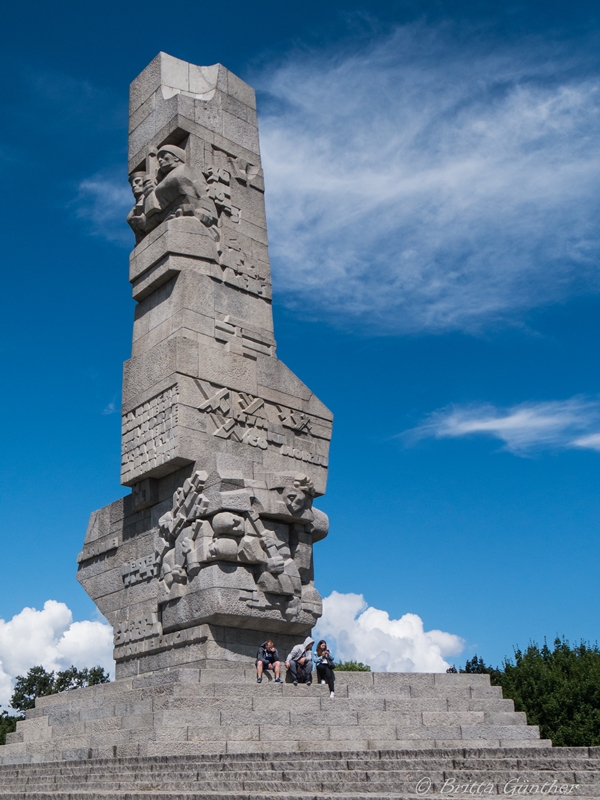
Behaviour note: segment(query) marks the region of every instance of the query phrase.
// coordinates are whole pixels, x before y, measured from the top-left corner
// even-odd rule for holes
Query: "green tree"
[[[358,662],[354,660],[350,660],[348,661],[342,662],[336,665],[336,671],[353,671],[370,672],[371,670],[370,666],[366,665],[361,662]]]
[[[15,683],[15,689],[11,699],[11,706],[22,714],[34,707],[36,698],[74,689],[108,682],[110,678],[103,668],[99,666],[79,670],[72,666],[64,671],[48,672],[41,666],[35,666],[30,669],[26,676],[17,676]]]
[[[109,675],[99,666],[77,670],[73,665],[68,669],[61,672],[57,672],[54,681],[54,692],[57,693],[73,689],[105,683],[109,681]]]
[[[8,715],[8,712],[2,711],[0,714],[0,745],[4,745],[6,741],[6,735],[15,731],[18,718]]]
[[[17,676],[15,683],[15,689],[11,699],[11,706],[16,710],[22,713],[34,707],[36,698],[54,693],[54,672],[48,672],[41,666],[34,666],[28,672],[26,676]]]
[[[584,642],[571,647],[566,639],[556,638],[552,650],[545,643],[541,648],[535,643],[531,643],[525,651],[515,650],[514,662],[506,660],[501,680],[504,696],[514,699],[516,711],[526,711],[529,723],[539,725],[542,738],[550,738],[556,746],[600,746],[600,651],[597,644],[592,646]]]
[[[461,673],[478,674],[489,674],[492,685],[501,685],[502,675],[503,674],[501,670],[485,665],[485,664],[482,658],[476,655],[470,660],[466,661],[465,668],[460,670]]]
[[[552,650],[546,643],[541,647],[536,643],[530,643],[525,650],[515,649],[513,660],[505,659],[502,670],[488,666],[476,654],[459,672],[464,673],[489,673],[491,683],[502,687],[504,697],[514,700],[516,711],[525,711],[529,724],[539,725],[541,737],[552,740],[555,746],[600,746],[600,650],[597,644],[591,645],[583,641],[572,647],[564,637],[555,639]],[[456,667],[447,671],[456,671]]]

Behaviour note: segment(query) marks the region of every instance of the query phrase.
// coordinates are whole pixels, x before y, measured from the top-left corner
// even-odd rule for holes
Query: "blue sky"
[[[317,584],[323,595],[355,593],[396,621],[406,613],[419,615],[425,627],[462,637],[463,651],[448,659],[461,664],[475,653],[496,664],[533,638],[597,639],[600,502],[600,379],[598,375],[600,216],[600,65],[597,3],[538,3],[380,2],[179,4],[60,3],[59,8],[26,0],[3,10],[1,144],[4,298],[0,347],[5,377],[0,497],[4,555],[0,596],[0,622],[28,607],[41,609],[48,598],[67,604],[76,620],[94,620],[95,609],[75,580],[76,561],[90,512],[124,494],[119,482],[121,364],[129,355],[133,308],[126,276],[131,238],[123,217],[131,199],[126,178],[127,85],[160,50],[198,64],[221,62],[257,88],[274,285],[274,309],[279,355],[335,413],[328,494],[318,503],[331,517],[331,534],[316,550]]]

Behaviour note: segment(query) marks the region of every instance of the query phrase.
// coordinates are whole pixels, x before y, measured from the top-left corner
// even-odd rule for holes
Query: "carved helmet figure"
[[[218,216],[214,201],[208,197],[206,184],[202,174],[196,173],[186,165],[186,154],[184,149],[175,145],[165,144],[158,149],[157,157],[159,166],[156,185],[152,188],[146,181],[145,188],[152,211],[146,209],[146,213],[152,217],[150,228],[163,221],[183,216],[196,216],[209,230],[209,235],[216,241],[220,238],[216,226]]]
[[[186,158],[186,154],[184,149],[174,145],[164,145],[160,147],[157,156],[160,169],[159,171],[164,175],[171,171],[181,164],[185,164]]]

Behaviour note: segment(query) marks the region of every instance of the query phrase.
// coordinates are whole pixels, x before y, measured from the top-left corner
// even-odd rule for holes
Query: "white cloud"
[[[596,433],[577,438],[570,444],[574,447],[584,448],[593,450],[600,451],[600,433]]]
[[[525,311],[583,291],[598,290],[600,157],[596,135],[600,114],[600,78],[576,50],[530,39],[515,47],[488,40],[476,30],[459,38],[444,28],[410,25],[362,50],[294,55],[278,66],[269,65],[254,81],[266,94],[260,121],[271,249],[277,287],[289,304],[329,319],[391,331],[475,330],[487,324],[516,319]]]
[[[464,641],[458,636],[438,630],[425,631],[421,618],[415,614],[408,613],[395,620],[390,618],[388,612],[368,606],[362,595],[352,593],[342,594],[335,591],[323,601],[324,612],[314,635],[315,639],[325,638],[338,661],[355,660],[368,664],[373,671],[428,672],[445,672],[450,665],[443,659],[447,656],[460,654],[464,647]]]
[[[133,204],[133,197],[125,176],[117,178],[111,173],[97,175],[79,183],[77,199],[72,202],[76,209],[77,216],[88,223],[93,234],[102,236],[110,241],[120,245],[132,247],[134,243],[133,235],[126,222],[126,216]]]
[[[114,663],[112,659],[112,630],[109,625],[98,621],[73,622],[71,612],[66,604],[52,600],[47,600],[42,611],[26,607],[9,621],[0,619],[0,705],[8,707],[13,689],[14,678],[18,675],[24,675],[33,666],[41,665],[48,670],[63,670],[73,665],[79,668],[100,665],[114,675]]]
[[[560,44],[531,37],[514,46],[478,30],[421,24],[404,25],[387,37],[374,38],[368,47],[354,42],[324,51],[292,53],[284,63],[270,63],[249,79],[261,91],[260,126],[273,271],[279,298],[302,313],[380,332],[477,331],[486,326],[518,322],[528,310],[599,289],[600,153],[596,145],[600,113],[600,73],[588,54],[596,48],[582,39]],[[124,220],[133,200],[124,174],[105,171],[79,183],[76,212],[92,232],[129,248],[134,240]]]
[[[417,427],[401,435],[408,441],[424,438],[456,438],[478,434],[493,437],[503,442],[503,449],[518,455],[525,455],[540,448],[583,448],[600,450],[600,433],[594,432],[600,430],[600,401],[578,397],[561,401],[533,402],[519,404],[506,409],[500,409],[488,404],[464,406],[452,406],[434,412]]]
[[[13,689],[13,684],[10,676],[4,671],[2,661],[0,661],[0,710],[6,710],[8,709]]]

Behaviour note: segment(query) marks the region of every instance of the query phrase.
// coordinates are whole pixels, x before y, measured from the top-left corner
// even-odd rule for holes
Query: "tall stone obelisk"
[[[254,90],[219,64],[202,68],[160,53],[130,86],[129,174],[135,202],[127,218],[137,241],[130,257],[130,279],[136,305],[131,358],[124,365],[122,424],[122,482],[132,493],[92,514],[79,561],[78,579],[113,627],[118,677],[179,666],[252,660],[258,644],[271,635],[283,649],[309,632],[321,613],[321,599],[314,586],[312,544],[328,534],[327,516],[313,507],[313,499],[325,492],[332,414],[276,356],[264,197]]]

